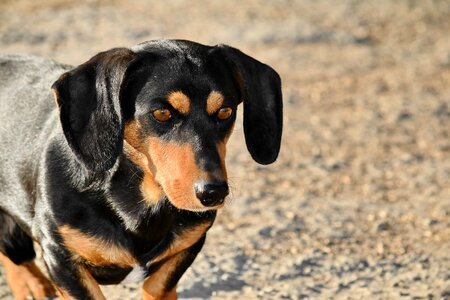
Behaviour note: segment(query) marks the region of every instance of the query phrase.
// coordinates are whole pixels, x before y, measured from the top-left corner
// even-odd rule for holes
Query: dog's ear
[[[71,148],[80,162],[85,165],[88,170],[95,172],[101,172],[110,169],[115,163],[123,148],[123,124],[120,100],[121,86],[128,66],[135,57],[135,53],[128,49],[122,48],[117,48],[98,54],[85,63],[61,76],[52,86],[56,101],[60,111],[60,119],[64,134]]]
[[[255,161],[261,164],[269,164],[275,161],[279,153],[282,133],[282,102],[281,81],[279,75],[270,67],[258,61],[236,49],[225,45],[217,46],[220,50],[226,61],[231,67],[234,78],[240,90],[242,99],[244,103],[244,131],[247,148]]]

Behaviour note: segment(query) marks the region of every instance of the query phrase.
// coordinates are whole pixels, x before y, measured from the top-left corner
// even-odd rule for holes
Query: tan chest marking
[[[73,253],[75,259],[80,259],[85,260],[91,264],[98,266],[112,265],[113,264],[121,266],[130,266],[136,264],[136,259],[125,249],[111,242],[103,240],[97,237],[89,235],[67,225],[64,225],[59,228],[60,233],[63,238],[65,246]]]

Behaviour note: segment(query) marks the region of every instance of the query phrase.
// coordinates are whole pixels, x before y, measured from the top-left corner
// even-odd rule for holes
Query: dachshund
[[[232,47],[224,45],[208,46],[185,40],[157,40],[142,43],[130,48],[115,48],[98,54],[76,68],[38,57],[12,55],[0,57],[0,140],[0,258],[9,284],[16,299],[47,299],[57,294],[64,299],[105,299],[98,285],[143,282],[143,299],[177,299],[176,284],[204,245],[207,230],[213,225],[217,210],[223,207],[229,191],[225,161],[226,145],[234,126],[238,104],[243,103],[243,125],[247,149],[255,161],[261,164],[269,164],[275,161],[280,149],[282,129],[282,97],[280,76],[272,68]],[[35,264],[35,244],[40,245],[49,280]]]

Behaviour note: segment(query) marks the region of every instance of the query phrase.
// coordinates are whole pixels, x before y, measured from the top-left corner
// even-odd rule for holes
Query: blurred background
[[[329,0],[168,1],[0,0],[0,53],[40,55],[73,65],[81,64],[99,51],[158,38],[182,38],[213,45],[220,43],[229,44],[270,65],[280,73],[283,83],[285,114],[283,143],[279,160],[271,166],[260,166],[253,162],[245,148],[242,126],[238,125],[229,144],[228,164],[233,194],[226,208],[220,212],[215,226],[211,229],[204,249],[178,285],[181,299],[450,299],[450,1],[414,0],[333,1]],[[107,299],[139,299],[140,289],[137,285],[104,288]],[[1,274],[0,279],[0,300],[12,299]]]

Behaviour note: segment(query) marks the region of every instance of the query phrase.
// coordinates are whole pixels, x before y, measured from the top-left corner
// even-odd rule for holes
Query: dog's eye
[[[233,112],[232,108],[228,107],[223,107],[218,111],[217,116],[220,120],[226,120],[230,118]]]
[[[171,113],[168,109],[160,108],[162,109],[157,109],[152,112],[153,117],[157,120],[161,122],[165,122],[169,120],[172,116],[171,117]]]

